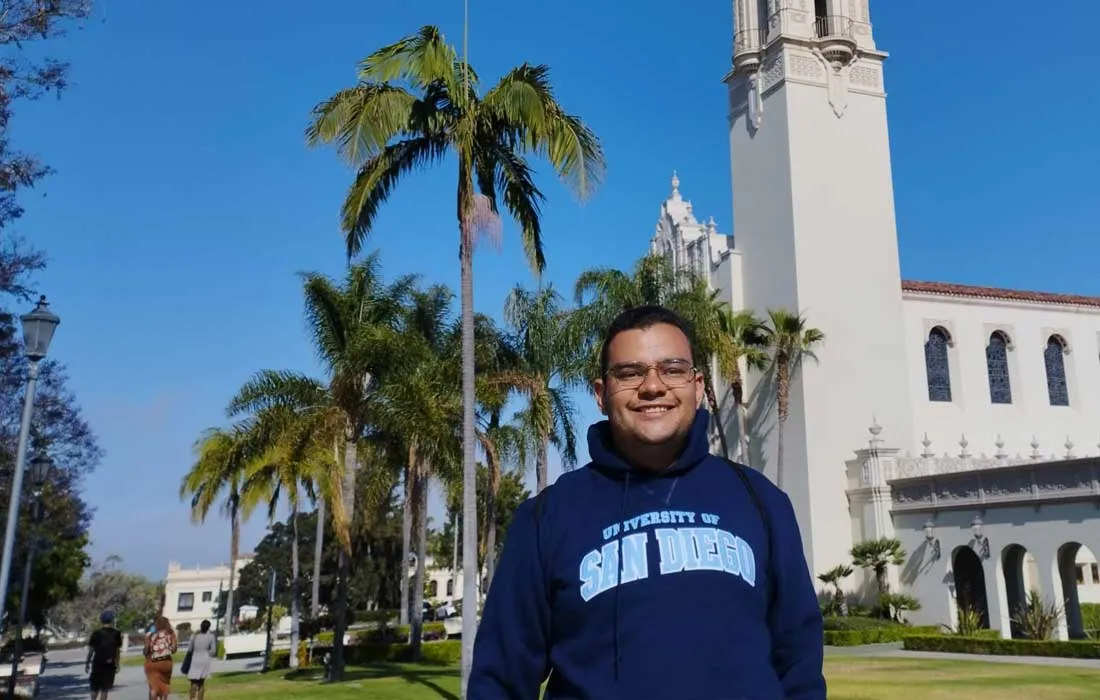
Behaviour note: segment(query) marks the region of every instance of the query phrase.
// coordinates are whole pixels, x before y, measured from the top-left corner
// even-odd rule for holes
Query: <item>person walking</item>
[[[170,690],[170,686],[173,669],[173,661],[172,657],[178,648],[177,637],[166,617],[162,615],[157,617],[154,623],[155,631],[147,637],[143,651],[145,659],[144,669],[149,689],[149,700],[167,700]]]
[[[624,310],[612,323],[601,345],[599,379],[592,385],[598,407],[607,418],[588,429],[589,465],[565,474],[515,511],[488,595],[475,642],[467,696],[479,700],[535,700],[546,680],[545,700],[665,698],[696,699],[825,700],[823,621],[790,498],[759,472],[710,454],[710,414],[702,408],[705,392],[684,320],[659,305]]]
[[[200,625],[200,631],[192,637],[189,648],[190,664],[186,674],[190,682],[190,700],[204,700],[205,694],[205,680],[209,677],[213,659],[216,655],[216,637],[210,630],[211,624],[209,620],[203,620]]]
[[[121,632],[113,626],[114,614],[110,611],[104,611],[100,616],[101,627],[95,630],[91,635],[88,642],[88,653],[85,666],[85,673],[89,675],[89,682],[92,700],[107,700],[109,693],[113,688],[115,678],[120,662],[123,640]]]

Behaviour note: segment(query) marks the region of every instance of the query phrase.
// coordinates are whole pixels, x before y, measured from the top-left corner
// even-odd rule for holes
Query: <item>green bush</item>
[[[939,628],[931,626],[920,627],[895,624],[887,627],[849,630],[825,630],[824,635],[824,643],[829,646],[857,646],[871,644],[893,643],[904,640],[912,635],[935,635],[939,634]]]
[[[1013,656],[1032,656],[1095,659],[1100,659],[1100,642],[1090,641],[1063,641],[989,638],[952,635],[915,635],[906,637],[902,640],[905,650],[972,654]]]
[[[887,619],[861,616],[824,616],[824,630],[852,631],[878,629],[888,628],[901,626],[900,623]]]
[[[388,644],[372,643],[366,643],[346,647],[347,663],[361,665],[384,662],[407,662],[412,660],[412,647],[406,643],[392,643]],[[459,662],[461,654],[461,642],[457,640],[449,641],[444,640],[423,643],[421,647],[421,663],[430,664],[449,665]],[[325,655],[331,652],[331,646],[316,646],[314,650],[313,666],[323,665]]]
[[[1100,604],[1094,603],[1082,603],[1080,605],[1083,628],[1091,640],[1100,640]]]

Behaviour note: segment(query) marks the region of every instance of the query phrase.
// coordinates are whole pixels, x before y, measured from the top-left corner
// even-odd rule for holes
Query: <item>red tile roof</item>
[[[1006,300],[1045,304],[1081,306],[1100,308],[1100,297],[1092,297],[1079,295],[1026,291],[938,282],[903,280],[902,285],[903,292],[964,297]]]

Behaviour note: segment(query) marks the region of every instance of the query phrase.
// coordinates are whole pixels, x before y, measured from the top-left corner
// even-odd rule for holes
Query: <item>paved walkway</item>
[[[50,653],[46,672],[41,679],[39,697],[45,700],[86,700],[90,695],[87,676],[84,672],[84,652],[80,650],[68,650]],[[147,700],[148,692],[142,666],[123,666],[118,673],[114,690],[110,695],[110,700]],[[215,661],[213,671],[217,672],[259,669],[261,663],[258,658],[226,661]]]
[[[1046,657],[960,654],[939,652],[905,651],[900,643],[891,643],[850,647],[826,646],[826,656],[849,656],[944,660],[1036,665],[1092,669],[1100,671],[1100,659],[1083,659]]]

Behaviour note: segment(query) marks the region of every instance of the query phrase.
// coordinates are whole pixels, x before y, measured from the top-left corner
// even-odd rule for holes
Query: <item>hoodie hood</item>
[[[619,452],[614,444],[608,419],[591,425],[587,434],[589,452],[593,467],[604,470],[626,473],[643,473],[654,476],[666,476],[679,475],[692,469],[709,456],[710,452],[709,436],[710,414],[706,409],[700,408],[696,413],[683,450],[674,463],[660,472],[643,471],[631,466]]]

